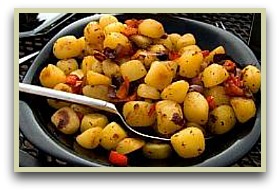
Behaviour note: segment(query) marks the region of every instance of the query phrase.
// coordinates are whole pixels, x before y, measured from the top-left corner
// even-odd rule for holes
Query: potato
[[[108,101],[110,100],[108,96],[109,90],[108,86],[104,85],[87,85],[83,87],[82,90],[83,95],[93,98],[103,100]]]
[[[115,23],[119,22],[118,21],[118,19],[114,16],[109,14],[105,14],[101,16],[99,20],[99,23],[102,29],[103,29],[110,24]]]
[[[82,48],[79,41],[77,40],[75,36],[69,35],[70,36],[65,36],[58,38],[54,44],[53,49],[53,53],[57,59],[67,59],[76,57],[80,55],[82,51]]]
[[[225,93],[225,90],[223,86],[218,86],[220,85],[209,88],[205,89],[204,92],[205,97],[212,96],[214,100],[215,105],[217,106],[224,105],[228,105],[230,104],[230,100],[229,96]]]
[[[189,88],[189,84],[188,82],[184,80],[182,80],[174,82],[168,86],[162,91],[161,96],[162,99],[175,101],[175,102],[179,103],[183,103],[187,94]]]
[[[236,120],[234,112],[231,106],[227,105],[222,105],[217,107],[212,111],[211,111],[209,115],[208,128],[210,131],[211,132],[215,134],[223,134],[227,132],[233,128],[235,126]]]
[[[139,34],[152,38],[159,38],[163,36],[165,32],[164,29],[163,25],[159,22],[155,20],[151,19],[145,19],[144,21],[139,24],[138,29]]]
[[[154,104],[148,102],[142,101],[128,101],[130,102],[126,102],[123,107],[123,115],[126,121],[130,126],[137,127],[145,127],[150,126],[154,124],[156,119],[156,114],[154,111]]]
[[[189,45],[195,45],[196,43],[195,37],[192,35],[194,34],[188,33],[186,34],[185,34],[178,39],[176,44],[176,48],[179,52],[180,49]]]
[[[192,122],[187,122],[185,125],[186,128],[190,127],[194,127],[198,128],[202,131],[205,136],[206,132],[206,131],[204,127],[196,123]]]
[[[56,66],[62,70],[66,75],[68,75],[73,71],[77,70],[78,68],[78,64],[76,60],[74,59],[66,59],[64,60],[59,60],[56,64]]]
[[[108,77],[112,78],[113,77],[121,77],[120,66],[116,64],[116,63],[112,61],[107,59],[108,60],[104,60],[102,63],[102,70],[104,74]]]
[[[218,46],[218,47],[211,51],[207,57],[206,57],[204,61],[209,64],[210,63],[212,63],[215,55],[218,54],[225,54],[225,50],[223,46]]]
[[[103,43],[104,48],[106,48],[106,47],[114,50],[115,48],[116,50],[117,46],[121,46],[124,48],[122,49],[127,51],[131,49],[131,45],[129,39],[124,35],[120,33],[114,32],[112,32],[108,34],[105,39]]]
[[[177,33],[172,33],[168,35],[168,36],[171,41],[173,49],[176,50],[177,41],[180,39],[181,35]]]
[[[251,65],[247,65],[242,71],[242,79],[244,83],[244,85],[248,87],[252,93],[257,93],[260,88],[261,84],[261,75],[260,70],[256,67]]]
[[[204,84],[205,87],[212,87],[222,83],[229,77],[229,75],[226,69],[222,66],[218,64],[212,64],[205,68],[202,74],[202,80]]]
[[[182,47],[179,51],[179,55],[183,55],[184,53],[191,54],[196,53],[201,51],[201,49],[196,45],[187,45],[189,46]]]
[[[138,47],[142,48],[146,49],[144,48],[148,48],[148,46],[149,46],[154,42],[151,39],[151,38],[140,35],[136,34],[138,35],[133,35],[129,37],[130,40],[135,43]]]
[[[191,78],[192,78],[198,75],[200,72],[201,65],[203,61],[203,56],[200,52],[192,54],[188,54],[188,52],[186,52],[178,59],[178,63],[180,67],[179,70],[179,74],[184,77]]]
[[[91,113],[93,113],[95,110],[92,108],[84,105],[76,104],[71,104],[70,108],[72,109],[77,113],[79,113],[85,115]]]
[[[120,125],[115,122],[111,122],[102,130],[101,135],[100,145],[104,148],[108,150],[110,150],[115,149],[118,143],[122,140],[127,137],[127,135],[125,131]]]
[[[144,98],[153,99],[155,100],[160,99],[160,93],[157,89],[146,84],[140,84],[137,89],[137,95]]]
[[[116,151],[121,154],[127,154],[137,150],[141,148],[145,145],[145,141],[138,138],[125,138],[119,142],[116,147]]]
[[[84,29],[84,36],[87,43],[94,46],[97,45],[102,45],[105,38],[105,36],[104,32],[101,27],[97,22],[93,21],[91,22],[89,22]]]
[[[95,127],[99,127],[103,128],[108,124],[108,120],[106,116],[102,114],[97,113],[93,113],[91,114],[87,114],[83,116],[80,127],[80,131],[83,132],[90,128]]]
[[[86,56],[87,54],[86,50],[87,44],[87,43],[84,36],[81,37],[77,39],[79,45],[81,49],[81,53],[76,57],[81,58],[82,58]]]
[[[149,47],[149,51],[154,53],[159,54],[167,53],[167,51],[166,47],[160,44],[154,44],[156,45],[152,45]]]
[[[149,142],[145,144],[142,149],[144,156],[150,159],[165,159],[171,156],[172,150],[171,146],[167,143],[159,143],[153,142]]]
[[[100,127],[93,127],[88,129],[76,137],[76,140],[78,144],[84,148],[89,149],[93,149],[97,147],[99,145],[101,137],[102,128]]]
[[[123,23],[119,22],[113,22],[115,23],[111,23],[106,26],[105,25],[104,31],[106,36],[107,35],[112,32],[116,32],[120,33],[125,29],[125,25]]]
[[[145,67],[141,61],[137,60],[131,60],[129,61],[124,63],[120,66],[120,70],[121,74],[124,79],[127,78],[130,82],[133,81],[140,79],[146,75],[147,73]]]
[[[233,97],[230,101],[232,107],[234,111],[235,115],[237,119],[240,123],[244,123],[246,122],[255,116],[256,112],[256,107],[254,101],[251,99],[249,99],[238,97],[234,98]]]
[[[168,49],[169,50],[173,50],[173,45],[171,40],[168,36],[167,38],[161,39],[154,39],[153,43],[155,44],[162,45]]]
[[[204,96],[201,94],[197,92],[189,92],[186,97],[184,103],[184,115],[187,120],[192,122],[197,123],[201,125],[205,125],[207,123],[208,119],[208,114],[209,108],[208,103]]]
[[[192,158],[196,157],[200,155],[204,152],[205,148],[205,140],[204,136],[202,132],[199,128],[193,127],[189,127],[182,130],[175,134],[171,137],[171,143],[175,151],[180,157],[185,158]]]
[[[171,70],[173,74],[173,78],[175,78],[177,74],[177,70],[178,66],[177,62],[173,61],[162,61],[160,62],[168,66],[169,69],[170,67],[170,71]]]
[[[47,99],[48,104],[52,107],[56,109],[59,109],[63,107],[70,106],[71,104],[71,103],[59,100],[53,99]],[[71,93],[72,92],[72,88],[68,85],[63,83],[61,83],[57,84],[54,88],[56,90],[67,92]]]
[[[48,64],[40,73],[39,78],[41,85],[43,85],[45,87],[52,88],[59,83],[65,83],[66,81],[66,76],[64,72],[59,68],[56,66],[52,64]]]
[[[169,66],[164,63],[157,61],[156,61],[152,63],[151,67],[148,72],[144,80],[146,84],[147,84],[158,89],[158,90],[162,90],[166,87],[172,82],[173,76],[173,72],[170,66]]]
[[[111,79],[108,77],[102,74],[94,72],[95,71],[88,71],[86,76],[87,84],[90,85],[108,85],[112,84]]]
[[[73,134],[77,132],[79,128],[80,124],[80,121],[76,113],[69,107],[63,107],[56,111],[51,117],[51,121],[55,126],[58,130],[65,134]]]
[[[102,73],[103,72],[102,67],[101,61],[100,63],[94,56],[87,56],[83,58],[81,65],[81,69],[85,75],[89,70],[90,72],[90,70],[98,73]]]
[[[168,135],[172,134],[177,131],[181,129],[185,122],[184,119],[182,110],[180,105],[177,103],[173,101],[168,100],[164,100],[156,103],[157,124],[157,130],[160,134],[168,136]]]

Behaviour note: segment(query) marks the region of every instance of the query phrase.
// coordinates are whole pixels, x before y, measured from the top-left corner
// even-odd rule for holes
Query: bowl
[[[36,96],[26,95],[22,94],[19,104],[19,114],[20,128],[23,134],[39,149],[49,154],[74,166],[91,166],[95,167],[104,166],[113,166],[108,160],[109,152],[103,149],[88,150],[81,147],[76,143],[73,136],[64,135],[56,131],[50,120],[51,116],[55,111],[47,105],[46,98]],[[190,166],[207,167],[223,167],[231,165],[247,154],[257,141],[260,135],[261,123],[260,94],[258,94],[256,102],[257,110],[256,116],[243,125],[237,124],[232,130],[225,134],[206,141],[206,149],[204,153],[198,157],[189,159],[180,158],[175,155],[168,159],[164,160],[151,160],[144,158],[140,150],[129,157],[129,166],[134,167],[186,167]],[[220,45],[224,46],[227,54],[243,67],[247,64],[255,64],[259,69],[260,66],[254,54],[246,44],[234,35],[226,31],[208,24],[184,18],[177,17],[166,14],[117,14],[116,17],[122,22],[128,19],[134,18],[139,19],[152,18],[157,20],[163,24],[167,33],[180,33],[178,34],[190,33],[194,34],[198,44],[201,48],[211,50]],[[39,80],[39,72],[49,63],[54,63],[58,60],[53,56],[52,49],[54,42],[60,37],[67,35],[74,35],[78,37],[82,36],[84,27],[91,21],[100,19],[100,15],[94,15],[75,22],[66,27],[53,37],[49,42],[42,50],[31,66],[23,81],[25,83],[40,85]],[[108,116],[110,120],[119,121],[113,116]]]

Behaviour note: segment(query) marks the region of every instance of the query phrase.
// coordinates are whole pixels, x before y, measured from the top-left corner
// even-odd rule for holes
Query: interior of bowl
[[[179,158],[176,154],[170,158],[165,160],[150,160],[144,157],[140,150],[129,156],[129,166],[164,166],[168,167],[177,166],[227,166],[233,163],[246,154],[258,139],[260,132],[260,95],[257,98],[257,108],[258,106],[257,116],[245,124],[237,124],[234,129],[225,134],[206,141],[206,150],[202,155],[196,158],[188,159]],[[164,14],[120,14],[116,16],[122,22],[128,19],[136,18],[137,19],[154,18],[163,24],[167,33],[177,33],[181,34],[190,33],[194,34],[198,44],[201,48],[211,50],[220,45],[224,46],[228,55],[244,67],[247,64],[254,64],[259,66],[258,62],[251,50],[239,39],[231,34],[225,31],[210,25],[195,21],[175,17],[171,17]],[[105,166],[109,166],[108,157],[109,152],[101,148],[90,150],[85,149],[79,146],[75,141],[75,137],[62,134],[55,129],[50,120],[55,110],[49,107],[45,98],[34,96],[29,96],[24,98],[33,111],[33,115],[40,126],[37,128],[45,130],[46,135],[72,153],[88,160]],[[94,16],[80,20],[74,23],[64,29],[59,33],[48,43],[34,62],[26,76],[23,82],[39,85],[39,73],[48,63],[56,63],[57,59],[52,55],[52,47],[55,40],[59,37],[66,35],[74,35],[78,37],[83,36],[83,29],[87,23],[93,20],[97,20],[99,16]],[[121,124],[120,119],[111,114],[107,114],[110,121],[116,121]]]

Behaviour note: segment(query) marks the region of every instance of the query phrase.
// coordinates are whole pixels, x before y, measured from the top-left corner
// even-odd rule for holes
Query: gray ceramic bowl
[[[47,153],[57,158],[67,162],[75,166],[112,166],[108,160],[108,151],[101,149],[91,150],[87,150],[80,147],[75,143],[73,136],[66,136],[57,132],[50,121],[51,114],[55,111],[47,105],[45,98],[21,94],[21,98],[19,110],[20,128],[24,135],[37,147]],[[158,166],[171,167],[202,166],[216,167],[217,166],[229,166],[234,163],[248,153],[260,136],[261,125],[260,108],[260,93],[257,96],[257,116],[243,125],[237,124],[235,128],[223,135],[207,141],[205,151],[201,156],[191,159],[182,159],[175,155],[171,158],[166,160],[148,160],[142,156],[140,150],[129,157],[129,166],[138,167],[154,167]],[[168,34],[174,32],[183,34],[188,32],[194,34],[198,45],[204,49],[212,49],[220,45],[224,46],[228,55],[229,55],[236,61],[244,66],[247,64],[254,64],[260,68],[260,66],[255,56],[245,43],[230,33],[213,26],[203,23],[183,18],[173,17],[163,14],[120,14],[116,16],[122,22],[128,19],[135,18],[140,19],[149,18],[153,18],[161,22],[164,26]],[[100,16],[92,16],[78,21],[68,26],[58,33],[43,49],[30,68],[23,82],[39,85],[39,72],[49,63],[57,62],[52,53],[52,47],[55,40],[62,36],[71,35],[82,36],[85,25],[92,20],[98,20]],[[113,116],[109,116],[109,119],[119,121]]]

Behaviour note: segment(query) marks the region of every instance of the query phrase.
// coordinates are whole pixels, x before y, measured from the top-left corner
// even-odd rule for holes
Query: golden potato
[[[124,80],[127,77],[130,82],[133,81],[140,79],[146,75],[147,73],[145,67],[141,61],[137,60],[131,60],[122,64],[121,63],[120,70],[121,74]]]
[[[108,59],[106,61],[105,59],[102,63],[102,70],[104,74],[108,77],[112,78],[113,77],[121,77],[120,66],[114,62]]]
[[[106,36],[107,35],[112,32],[116,32],[120,33],[125,29],[125,25],[123,23],[119,22],[113,22],[115,23],[111,23],[106,26],[105,25],[104,31]]]
[[[95,127],[99,127],[103,128],[108,124],[108,120],[106,116],[102,114],[97,113],[93,113],[91,114],[85,114],[82,119],[80,127],[80,131],[83,132],[90,128]]]
[[[77,70],[71,72],[70,75],[74,75],[78,77],[79,79],[83,79],[84,75],[84,73],[81,69],[77,69]]]
[[[216,64],[212,64],[205,68],[202,74],[202,80],[204,84],[205,87],[212,87],[220,84],[224,82],[229,76],[228,72],[227,71],[222,65]]]
[[[158,90],[162,90],[166,87],[172,82],[173,76],[173,72],[170,66],[169,66],[164,63],[157,61],[156,61],[152,63],[151,67],[148,72],[144,80],[146,84],[147,84],[158,89]]]
[[[108,34],[105,39],[103,43],[104,48],[106,48],[106,47],[114,50],[115,48],[116,50],[117,46],[122,46],[124,50],[129,50],[131,49],[131,45],[129,39],[124,35],[120,33],[116,32],[112,32]]]
[[[181,35],[177,33],[172,33],[168,35],[168,36],[171,41],[173,49],[176,50],[177,41],[180,39]]]
[[[235,115],[237,119],[240,123],[244,123],[246,122],[255,116],[256,112],[256,107],[254,101],[251,99],[249,99],[238,97],[234,98],[233,97],[230,101],[230,103],[234,111]]]
[[[194,127],[198,128],[202,131],[205,136],[206,132],[206,131],[204,127],[203,126],[193,122],[187,122],[185,125],[186,128],[190,127]]]
[[[188,54],[188,52],[186,52],[178,59],[178,63],[180,67],[179,70],[179,74],[184,77],[191,78],[192,78],[198,75],[200,72],[201,65],[203,61],[203,56],[200,52],[192,54]]]
[[[123,115],[126,121],[130,126],[139,127],[145,127],[150,126],[154,124],[156,119],[156,114],[154,111],[154,104],[148,102],[142,101],[128,101],[130,102],[126,102],[123,107]]]
[[[99,20],[99,23],[102,29],[103,29],[110,24],[115,23],[119,22],[118,21],[118,19],[114,16],[109,14],[105,14],[101,16]]]
[[[148,50],[151,52],[158,54],[168,53],[167,52],[167,51],[166,47],[160,44],[154,44],[156,45],[151,45]]]
[[[160,93],[157,89],[146,84],[140,84],[137,89],[137,95],[144,98],[153,99],[155,100],[160,99]]]
[[[178,39],[176,44],[176,48],[179,52],[180,49],[189,45],[195,45],[196,43],[196,41],[194,35],[190,33],[186,33],[188,34],[185,34]]]
[[[119,142],[125,138],[127,137],[127,135],[125,131],[120,125],[115,122],[111,122],[102,130],[101,135],[100,145],[104,148],[108,150],[115,149]]]
[[[89,149],[93,149],[97,147],[99,145],[101,137],[102,128],[100,127],[93,127],[88,129],[76,137],[76,140],[78,144],[84,148]]]
[[[164,100],[156,103],[157,125],[157,130],[160,134],[168,136],[169,135],[181,129],[185,122],[184,119],[182,110],[180,105],[177,103],[173,101],[169,100]]]
[[[248,87],[251,91],[253,93],[257,93],[260,88],[261,84],[261,75],[260,70],[256,67],[251,65],[247,65],[242,71],[242,79],[244,83],[244,85]]]
[[[78,69],[78,64],[76,60],[74,59],[67,59],[63,60],[59,60],[56,64],[56,66],[62,70],[66,75],[68,75],[72,72]]]
[[[88,23],[84,29],[84,36],[87,43],[91,45],[102,45],[105,38],[105,36],[104,32],[101,27],[97,22],[93,21],[89,23]]]
[[[56,66],[52,64],[48,64],[40,73],[39,78],[41,84],[45,87],[52,88],[59,83],[65,83],[66,81],[66,76],[64,72],[59,68]]]
[[[151,38],[143,36],[144,35],[140,35],[136,34],[138,35],[133,35],[129,37],[130,40],[135,43],[138,47],[146,49],[144,48],[148,48],[148,46],[150,46],[153,42]]]
[[[211,111],[209,115],[208,128],[212,133],[217,134],[223,134],[227,132],[233,128],[235,126],[236,120],[234,112],[231,106],[227,105],[222,105],[217,107],[212,111]]]
[[[55,126],[58,130],[65,134],[73,134],[77,132],[79,128],[80,124],[80,121],[76,113],[69,107],[64,107],[62,108],[61,108],[54,113],[51,118],[51,121]]]
[[[95,111],[96,110],[92,108],[84,105],[76,104],[71,104],[70,107],[72,109],[77,113],[79,113],[85,115],[90,113],[94,113]]]
[[[212,63],[215,55],[218,54],[225,54],[225,50],[223,46],[218,46],[218,47],[211,51],[207,57],[206,56],[204,61],[209,64],[210,63]]]
[[[179,51],[179,55],[183,55],[185,53],[189,54],[193,54],[201,51],[201,49],[196,45],[187,45],[189,46],[182,47]]]
[[[163,36],[165,32],[164,29],[163,25],[159,22],[155,20],[151,19],[145,19],[144,21],[139,24],[138,29],[139,34],[152,38],[159,38]]]
[[[145,144],[142,149],[144,156],[150,159],[165,159],[171,156],[172,150],[171,146],[167,143],[159,143],[153,142],[149,142]]]
[[[187,81],[183,80],[179,80],[179,81],[174,82],[166,87],[161,93],[161,98],[166,100],[170,100],[174,101],[178,103],[183,103],[187,94],[189,87],[189,83]]]
[[[137,138],[125,138],[119,142],[116,147],[116,151],[121,154],[127,154],[137,150],[141,148],[145,145],[145,141],[141,139]]]
[[[155,44],[162,45],[168,49],[169,50],[173,50],[173,45],[171,40],[168,35],[167,38],[161,39],[154,39],[153,42]]]
[[[230,99],[228,95],[227,95],[223,86],[218,86],[220,85],[212,87],[211,87],[204,90],[204,93],[205,97],[212,96],[214,100],[214,102],[216,106],[225,105],[229,105],[230,103]]]
[[[175,151],[180,157],[185,158],[191,158],[196,157],[200,155],[204,152],[205,148],[205,140],[204,136],[202,132],[199,128],[193,127],[189,127],[182,130],[175,134],[171,137],[171,143]]]
[[[82,90],[83,95],[93,98],[103,100],[108,101],[110,100],[108,96],[109,90],[108,86],[104,85],[87,85],[83,87]]]
[[[83,58],[81,65],[81,70],[82,70],[84,74],[88,74],[86,73],[91,70],[92,71],[99,73],[102,73],[103,72],[102,67],[101,61],[100,63],[94,56],[87,56]]]
[[[69,35],[70,36],[65,36],[58,38],[54,44],[53,49],[53,53],[57,59],[67,59],[77,57],[81,54],[82,50],[82,48],[79,41],[77,40],[75,36]]]
[[[170,67],[170,71],[171,70],[173,74],[173,78],[175,78],[177,74],[178,63],[174,61],[162,61],[160,62],[168,66],[169,69]]]
[[[208,103],[204,96],[201,94],[197,92],[189,92],[186,97],[184,103],[184,114],[187,120],[192,122],[197,123],[201,125],[205,125],[207,123],[208,119],[208,114],[209,108]]]
[[[95,71],[88,71],[86,76],[87,84],[90,85],[108,85],[112,84],[111,80],[112,79],[102,74],[94,72]]]

